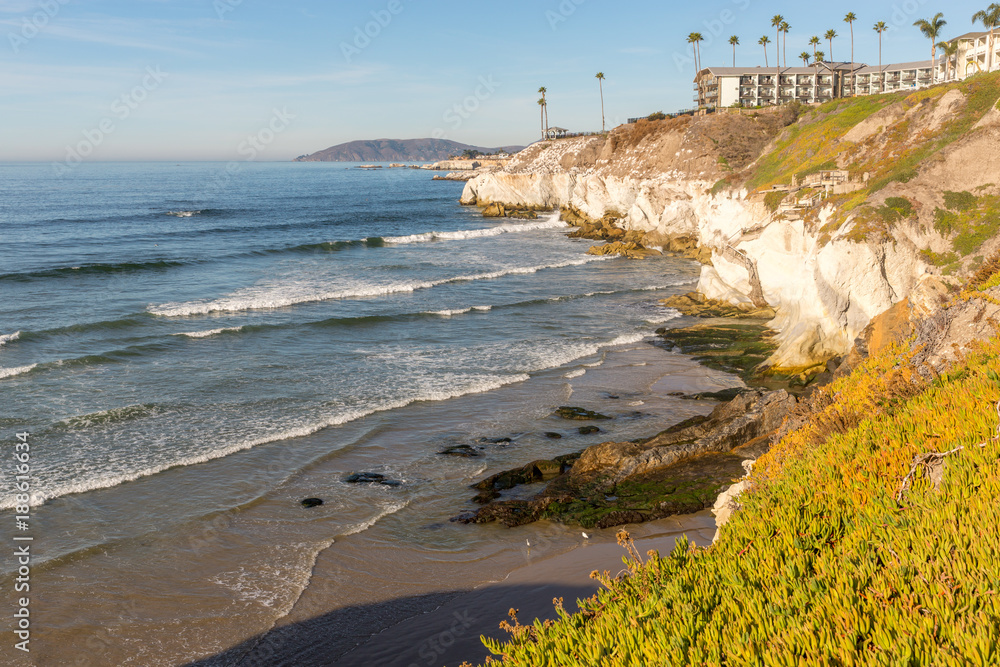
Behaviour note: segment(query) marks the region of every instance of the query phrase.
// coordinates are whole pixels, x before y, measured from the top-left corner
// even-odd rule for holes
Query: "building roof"
[[[932,60],[925,60],[896,64],[889,64],[883,65],[881,71],[886,72],[903,71],[901,70],[932,69]],[[878,66],[868,66],[858,71],[858,74],[866,74],[877,73],[880,71]]]
[[[804,67],[780,67],[780,73],[784,75],[799,74],[804,74],[808,75],[815,74],[817,69],[829,71],[836,70],[861,70],[868,66],[862,63],[836,62],[823,62]],[[775,74],[779,71],[779,67],[748,67],[744,68],[736,67],[713,67],[705,67],[698,73],[699,77],[703,74],[709,73],[715,76],[736,76],[762,74],[766,75]]]
[[[959,36],[946,41],[950,42],[953,41],[958,41],[971,40],[981,38],[989,35],[989,32],[970,32]]]

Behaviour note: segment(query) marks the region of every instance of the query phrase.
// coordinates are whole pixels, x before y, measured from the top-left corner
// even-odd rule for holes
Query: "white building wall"
[[[737,103],[740,99],[740,76],[728,76],[719,78],[719,107],[729,107]]]

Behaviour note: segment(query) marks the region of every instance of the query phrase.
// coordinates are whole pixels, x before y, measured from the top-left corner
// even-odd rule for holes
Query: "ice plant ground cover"
[[[1000,337],[982,342],[944,374],[925,380],[911,362],[915,349],[905,345],[889,348],[815,396],[812,415],[803,427],[785,437],[755,467],[750,491],[741,497],[742,506],[712,546],[680,542],[670,555],[638,554],[625,533],[619,537],[628,552],[623,573],[593,573],[605,587],[576,614],[567,614],[556,600],[561,620],[522,627],[512,613],[508,643],[485,643],[509,665],[992,665],[1000,661],[1000,448],[997,407],[1000,396]],[[939,485],[925,466],[914,465],[915,456],[947,452]],[[956,299],[991,298],[982,291],[998,282],[995,274],[970,285]]]

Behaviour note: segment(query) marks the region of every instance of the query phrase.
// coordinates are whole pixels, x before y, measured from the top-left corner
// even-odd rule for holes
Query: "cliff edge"
[[[737,304],[763,301],[775,310],[779,347],[767,363],[781,371],[808,369],[845,354],[872,319],[905,299],[927,300],[945,285],[973,271],[1000,246],[1000,108],[1000,74],[994,73],[914,92],[839,100],[815,107],[796,106],[635,123],[617,128],[607,135],[540,142],[523,151],[503,169],[468,181],[461,201],[467,205],[562,209],[571,221],[596,221],[612,216],[628,231],[644,232],[647,245],[666,245],[673,239],[694,239],[712,258],[703,267],[698,290],[707,296]]]

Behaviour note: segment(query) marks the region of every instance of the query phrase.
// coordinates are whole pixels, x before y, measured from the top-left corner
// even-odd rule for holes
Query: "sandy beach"
[[[552,599],[563,597],[567,611],[577,611],[576,601],[593,595],[600,586],[588,576],[594,570],[621,571],[623,551],[615,541],[616,530],[591,531],[576,549],[556,555],[547,554],[553,545],[544,543],[523,547],[528,564],[513,570],[501,581],[467,591],[432,594],[339,610],[313,619],[289,625],[248,641],[221,656],[191,664],[200,667],[227,664],[284,667],[358,666],[375,665],[382,667],[444,666],[456,667],[466,660],[478,665],[490,654],[479,639],[483,635],[502,640],[507,634],[498,627],[510,609],[517,609],[520,622],[527,624],[533,619],[556,619]],[[710,511],[680,516],[627,528],[636,540],[640,554],[654,549],[667,554],[681,535],[702,546],[710,542],[716,528]],[[379,633],[366,639],[345,631],[361,617],[372,619],[395,619]],[[433,605],[432,609],[407,616],[408,611]]]

